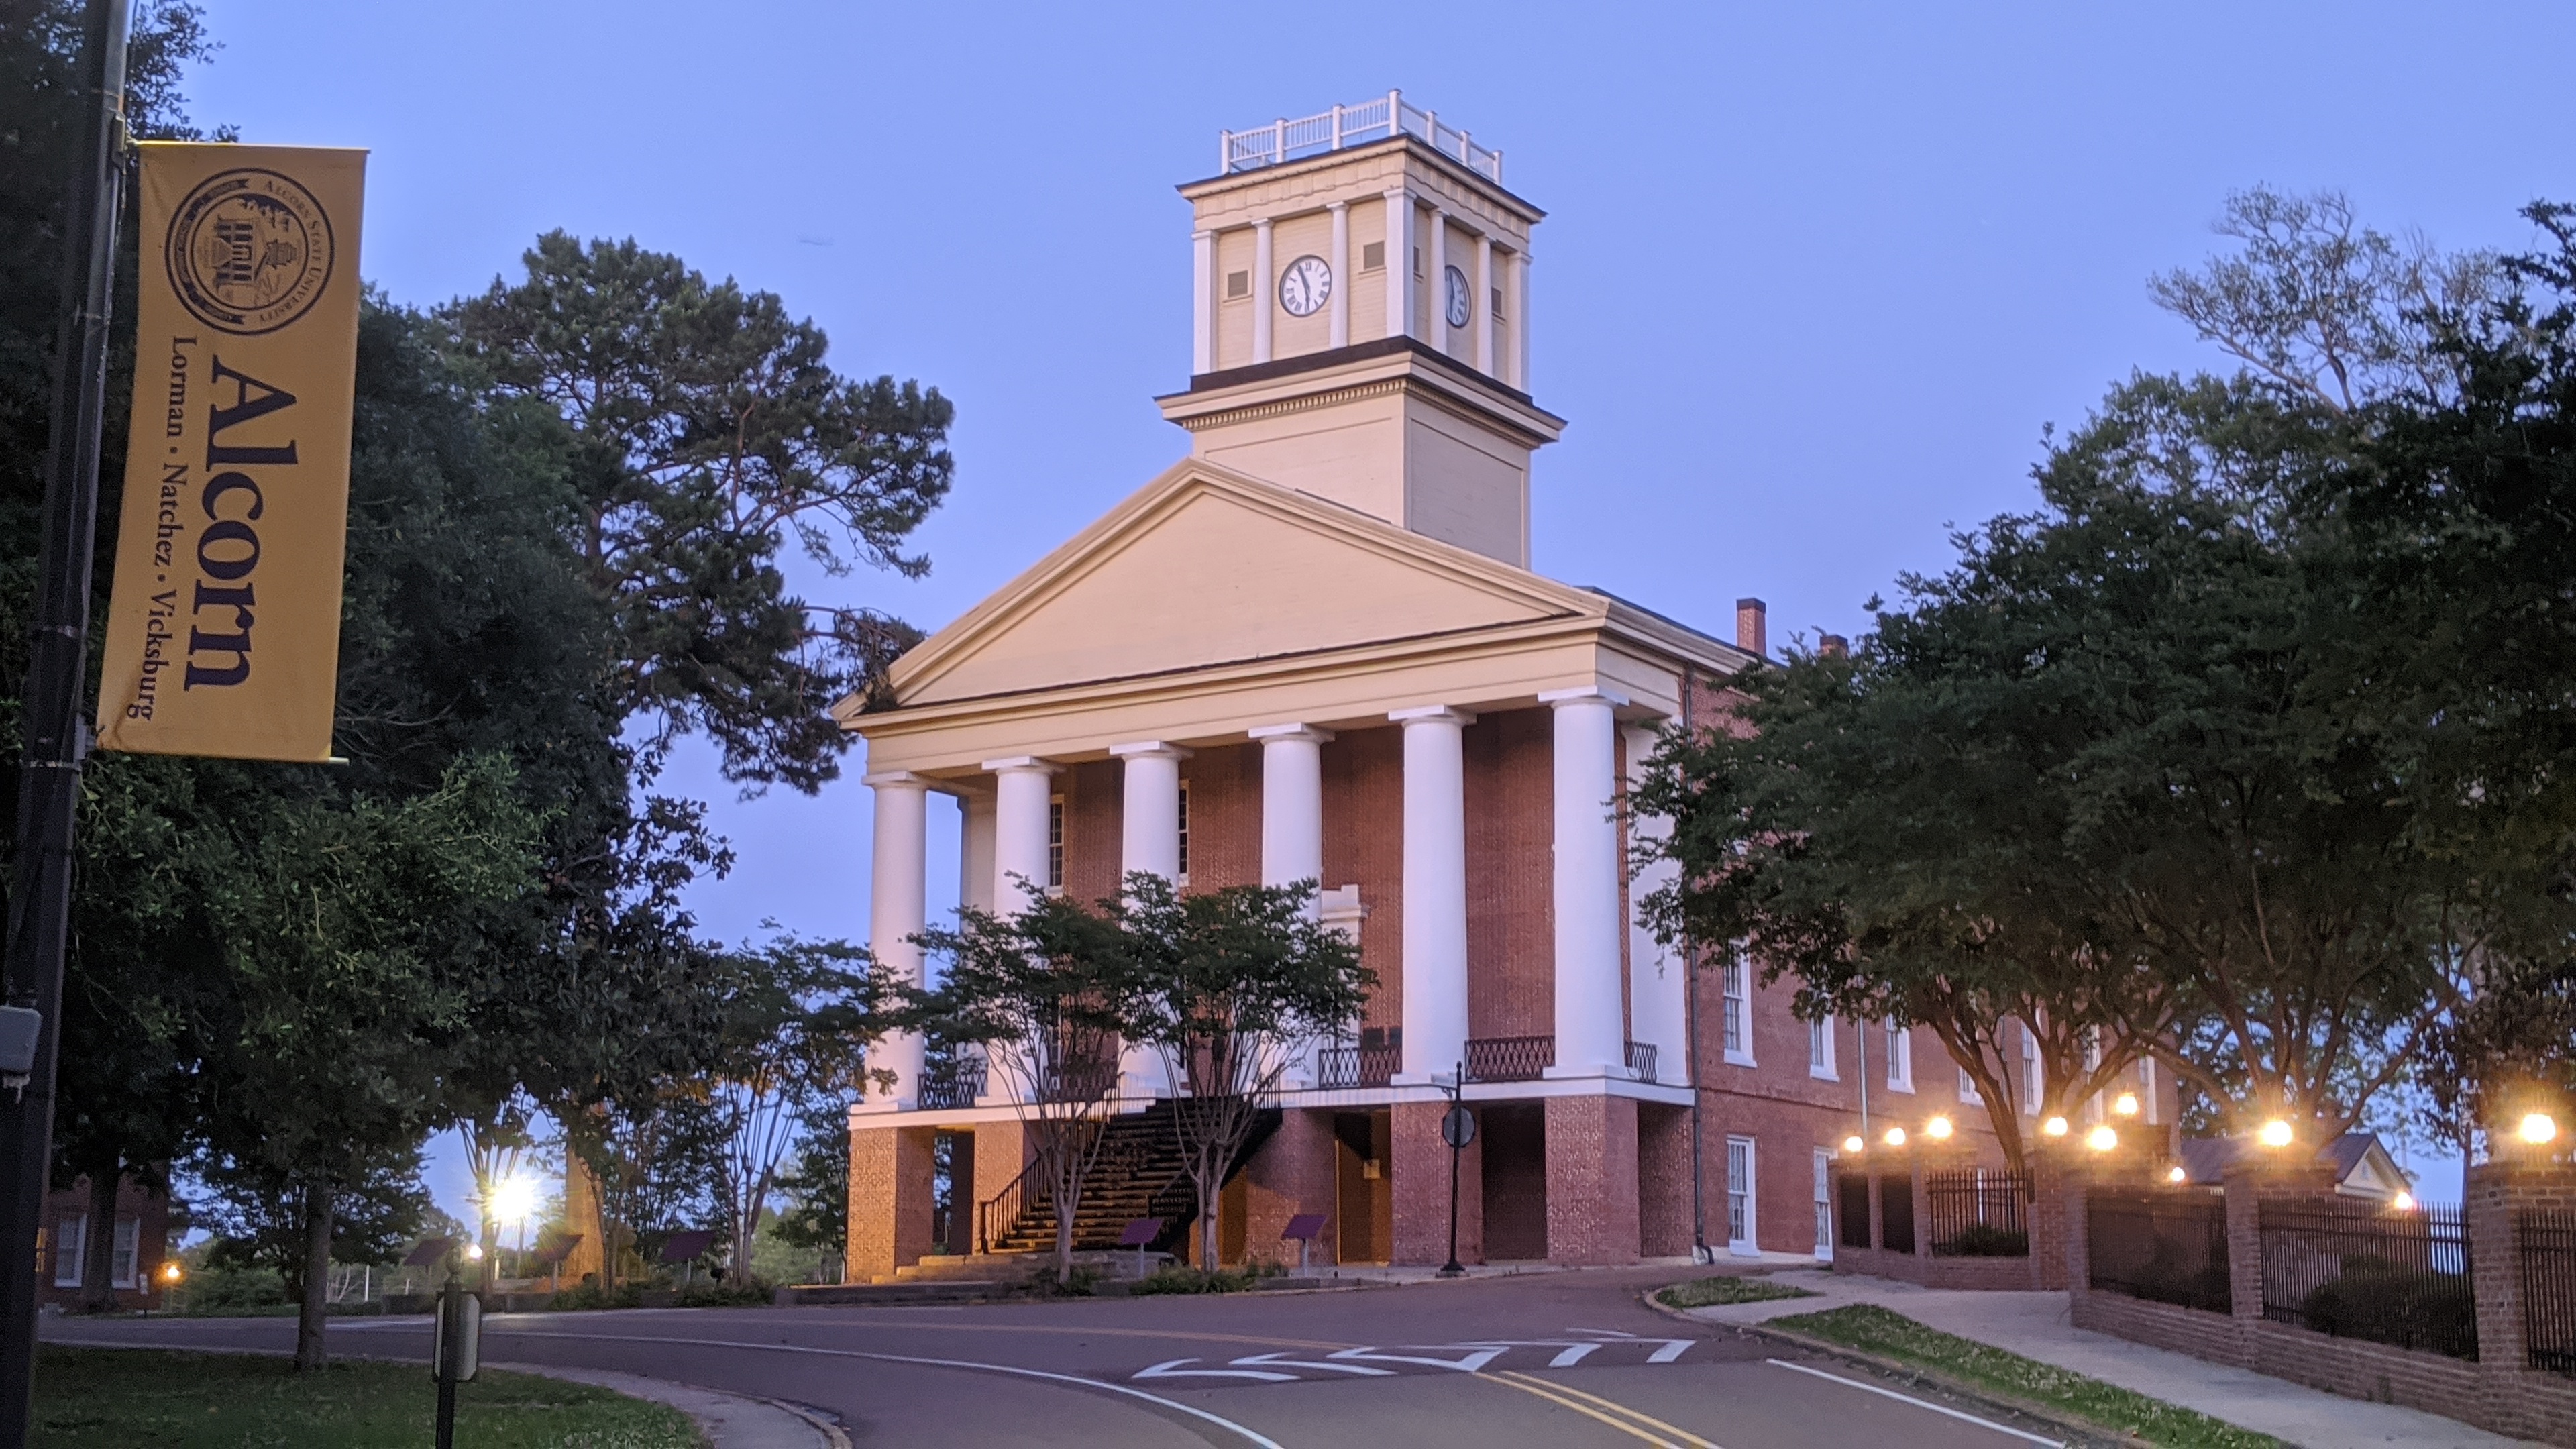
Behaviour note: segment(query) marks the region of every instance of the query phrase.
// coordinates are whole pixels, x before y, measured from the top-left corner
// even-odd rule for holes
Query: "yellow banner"
[[[346,535],[364,151],[197,143],[143,143],[140,173],[140,297],[129,453],[98,713],[99,746],[123,751],[314,762],[330,757]]]

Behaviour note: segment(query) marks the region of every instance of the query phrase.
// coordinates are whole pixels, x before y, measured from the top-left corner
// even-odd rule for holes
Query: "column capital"
[[[1256,741],[1299,740],[1320,744],[1330,742],[1336,737],[1332,731],[1316,728],[1300,722],[1289,722],[1255,727],[1247,731],[1248,738]]]
[[[1216,230],[1203,228],[1192,231],[1192,240],[1197,241],[1209,239],[1217,235]]]
[[[1601,702],[1615,708],[1627,707],[1631,702],[1627,696],[1595,685],[1545,691],[1537,694],[1537,700],[1552,707],[1574,704]]]
[[[1112,757],[1121,759],[1146,758],[1166,758],[1185,761],[1195,753],[1189,749],[1157,740],[1124,742],[1110,746],[1108,752]]]
[[[897,770],[872,773],[862,776],[861,783],[872,788],[901,787],[928,788],[933,782],[927,777],[913,772]]]
[[[1428,705],[1389,712],[1387,718],[1392,722],[1403,724],[1426,723],[1449,723],[1463,727],[1474,723],[1476,718],[1474,714],[1458,710],[1446,705]]]
[[[1328,212],[1342,212],[1347,210],[1349,202],[1336,200],[1326,202],[1326,208]]]
[[[983,760],[980,767],[984,771],[997,774],[1017,772],[1033,772],[1047,774],[1059,773],[1064,767],[1038,757],[1026,755]]]

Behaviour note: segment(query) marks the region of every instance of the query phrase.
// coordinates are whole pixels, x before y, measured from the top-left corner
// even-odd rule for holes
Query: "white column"
[[[991,911],[995,904],[996,798],[989,792],[960,796],[961,825],[960,830],[961,866],[959,901],[966,907]]]
[[[1678,865],[1668,859],[1644,863],[1643,846],[1669,839],[1673,821],[1663,817],[1630,815],[1628,823],[1633,872],[1630,886],[1631,918],[1626,925],[1629,940],[1630,1038],[1656,1045],[1658,1081],[1677,1086],[1689,1082],[1687,1027],[1688,968],[1679,949],[1662,944],[1641,922],[1643,901],[1678,877]],[[1622,730],[1627,778],[1633,791],[1659,742],[1654,727],[1634,726]]]
[[[1530,391],[1530,329],[1529,275],[1532,258],[1524,249],[1517,255],[1511,268],[1512,282],[1512,348],[1515,358],[1512,386],[1526,394]]]
[[[1207,230],[1193,232],[1193,374],[1204,374],[1215,370],[1215,232]]]
[[[1122,877],[1140,872],[1156,875],[1177,885],[1180,872],[1180,764],[1191,752],[1161,741],[1143,741],[1113,745],[1108,753],[1124,762],[1122,816]],[[1120,1056],[1121,1096],[1148,1099],[1168,1093],[1169,1080],[1159,1053],[1150,1047],[1129,1043]]]
[[[1411,335],[1413,314],[1411,240],[1413,216],[1413,202],[1408,192],[1398,187],[1385,192],[1385,336],[1392,338]]]
[[[1549,1076],[1625,1075],[1620,956],[1622,930],[1617,823],[1613,814],[1616,785],[1616,707],[1627,701],[1595,687],[1545,692],[1538,698],[1553,707],[1553,820],[1554,990],[1556,1063]]]
[[[1493,296],[1494,254],[1492,239],[1489,235],[1480,235],[1477,240],[1477,254],[1475,312],[1475,365],[1479,371],[1489,376],[1495,375]]]
[[[1446,353],[1451,346],[1451,332],[1447,318],[1446,279],[1446,212],[1435,205],[1431,210],[1424,274],[1425,285],[1429,288],[1430,340],[1436,350]]]
[[[1251,301],[1253,309],[1252,361],[1257,364],[1271,361],[1273,354],[1273,321],[1274,297],[1272,223],[1266,218],[1254,222],[1255,244]]]
[[[926,927],[926,779],[900,771],[865,776],[874,796],[870,948],[879,963],[903,982],[919,986],[924,980],[923,951],[910,938]],[[924,1041],[917,1034],[897,1033],[878,1040],[869,1054],[870,1071],[891,1070],[897,1077],[892,1088],[870,1085],[870,1107],[908,1109],[916,1103],[925,1057]]]
[[[1328,202],[1331,226],[1331,268],[1328,346],[1340,349],[1349,343],[1349,298],[1351,275],[1349,263],[1349,224],[1347,202]]]
[[[1283,886],[1311,880],[1321,889],[1323,828],[1320,747],[1333,738],[1332,734],[1297,722],[1253,728],[1248,734],[1263,745],[1262,885]]]
[[[1463,1058],[1468,1024],[1468,975],[1462,731],[1474,717],[1439,705],[1390,713],[1389,719],[1403,725],[1402,980],[1403,1048],[1398,1084],[1427,1084],[1432,1074],[1455,1071]]]
[[[1050,807],[1055,766],[1034,757],[1024,756],[983,761],[983,768],[996,776],[994,841],[991,907],[997,914],[1014,915],[1027,908],[1035,894],[1042,894],[1048,886]]]

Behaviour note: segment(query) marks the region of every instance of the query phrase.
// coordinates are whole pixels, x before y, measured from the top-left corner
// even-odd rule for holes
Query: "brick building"
[[[128,1178],[118,1183],[113,1222],[96,1222],[89,1179],[80,1177],[69,1187],[51,1192],[47,1197],[39,1247],[40,1301],[68,1309],[81,1306],[83,1274],[95,1253],[109,1254],[110,1285],[118,1308],[142,1309],[160,1306],[163,1285],[160,1273],[168,1248],[171,1206],[167,1197]]]
[[[934,793],[962,812],[959,898],[1006,911],[1026,886],[1100,899],[1130,870],[1156,871],[1191,889],[1318,879],[1324,918],[1354,933],[1379,983],[1360,1021],[1291,1069],[1278,1123],[1223,1202],[1226,1255],[1274,1255],[1289,1217],[1322,1213],[1321,1262],[1439,1262],[1446,1254],[1450,1167],[1435,1076],[1463,1068],[1481,1132],[1462,1160],[1461,1256],[1609,1264],[1711,1248],[1807,1254],[1828,1243],[1823,1157],[1869,1115],[1908,1123],[1974,1106],[1930,1034],[1795,1021],[1786,990],[1731,961],[1694,973],[1636,923],[1631,902],[1664,878],[1632,857],[1655,823],[1624,811],[1626,786],[1664,727],[1705,723],[1731,677],[1765,653],[1763,606],[1745,599],[1726,638],[1529,571],[1530,458],[1563,427],[1530,396],[1529,254],[1540,211],[1502,185],[1500,158],[1392,96],[1225,140],[1220,174],[1179,188],[1194,213],[1193,376],[1159,405],[1190,436],[1190,455],[895,664],[891,706],[841,715],[867,742],[875,801],[872,944],[882,962],[917,974],[927,898],[926,817]],[[996,1200],[1026,1166],[1014,1109],[987,1075],[898,1038],[872,1054],[898,1081],[852,1110],[852,1275],[865,1282],[932,1249],[939,1137],[949,1138],[948,1245],[968,1248],[969,1204]],[[1116,1108],[1142,1115],[1169,1089],[1150,1053],[1121,1060]]]

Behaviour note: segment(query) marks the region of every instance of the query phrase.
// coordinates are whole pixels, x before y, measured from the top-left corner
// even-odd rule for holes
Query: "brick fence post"
[[[1909,1184],[1914,1235],[1914,1255],[1918,1261],[1927,1264],[1932,1256],[1932,1220],[1929,1199],[1927,1149],[1909,1153]]]
[[[2529,1192],[2526,1180],[2539,1176],[2529,1166],[2493,1161],[2469,1166],[2464,1201],[2464,1233],[2470,1255],[2479,1362],[2508,1372],[2525,1367],[2528,1354],[2522,1275],[2515,1220]]]
[[[2048,1140],[2034,1138],[2026,1152],[2032,1179],[2032,1194],[2028,1217],[2028,1243],[2035,1288],[2052,1291],[2073,1288],[2069,1273],[2071,1247],[2069,1236],[2070,1211],[2080,1216],[2082,1209],[2081,1193],[2074,1192],[2068,1164]]]
[[[1873,1252],[1885,1249],[1884,1222],[1884,1208],[1880,1186],[1881,1174],[1873,1163],[1864,1158],[1860,1167],[1865,1182],[1868,1205],[1868,1225],[1869,1247]]]

